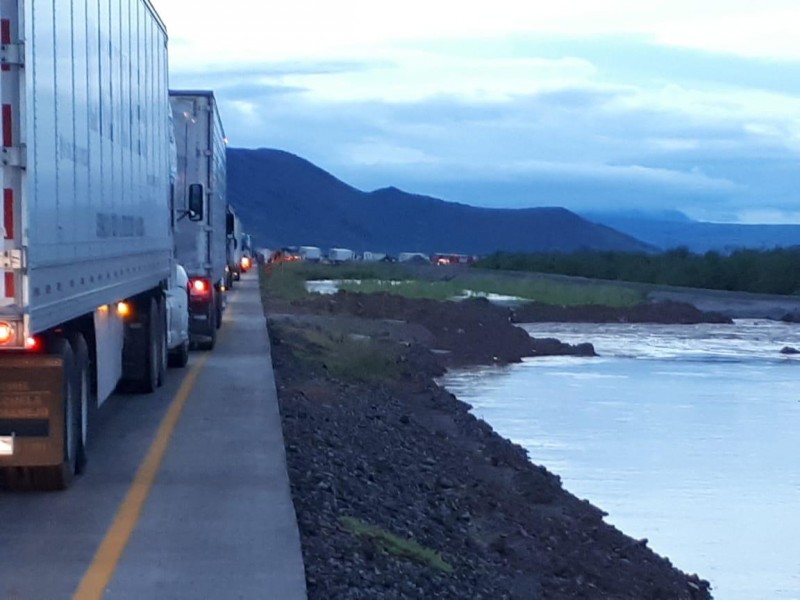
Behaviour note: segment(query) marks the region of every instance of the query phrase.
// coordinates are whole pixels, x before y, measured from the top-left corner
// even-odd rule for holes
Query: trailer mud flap
[[[33,466],[50,466],[60,464],[63,460],[63,424],[64,414],[63,405],[64,375],[63,360],[59,357],[43,355],[21,356],[3,355],[0,364],[0,467]]]

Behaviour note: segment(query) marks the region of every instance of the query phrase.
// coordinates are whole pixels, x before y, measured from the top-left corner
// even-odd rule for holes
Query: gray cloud
[[[443,95],[416,102],[370,101],[325,101],[302,87],[281,85],[282,76],[297,74],[332,74],[368,70],[376,66],[369,62],[296,63],[173,73],[172,86],[216,88],[227,131],[234,147],[275,147],[301,155],[355,186],[366,190],[393,185],[410,191],[478,205],[511,207],[553,205],[582,209],[610,207],[677,208],[689,212],[703,210],[725,218],[752,207],[770,207],[788,211],[800,206],[796,183],[797,151],[747,130],[747,123],[732,117],[691,115],[663,104],[660,108],[628,102],[638,91],[631,81],[636,71],[650,67],[645,77],[676,77],[682,64],[684,81],[696,80],[709,67],[719,67],[715,78],[733,84],[736,68],[754,62],[645,47],[639,56],[624,58],[635,46],[630,41],[591,56],[596,63],[619,79],[601,84],[570,87],[494,101],[479,101]],[[741,74],[745,85],[759,85],[765,77],[751,70]],[[788,93],[800,93],[795,81],[765,87]],[[792,65],[787,71],[757,62],[770,73],[794,72]]]

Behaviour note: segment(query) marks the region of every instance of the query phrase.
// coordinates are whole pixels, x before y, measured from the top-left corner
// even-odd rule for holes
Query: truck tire
[[[169,353],[168,362],[170,367],[184,368],[188,364],[189,356],[189,341],[187,340],[180,346]]]
[[[157,301],[158,349],[158,363],[157,386],[163,386],[165,381],[168,362],[167,334],[166,315],[166,306],[164,297],[159,297]]]
[[[152,394],[158,387],[158,373],[161,362],[159,355],[159,350],[161,343],[159,339],[158,308],[155,298],[147,298],[137,304],[137,320],[127,325],[129,329],[126,333],[126,346],[123,352],[123,365],[127,362],[130,366],[128,372],[124,374],[123,389],[141,394]]]
[[[209,324],[206,338],[202,342],[198,342],[197,347],[202,350],[211,350],[215,347],[217,335],[217,315],[216,304],[209,304],[208,310]]]
[[[70,486],[78,469],[81,441],[81,433],[80,429],[81,411],[79,404],[79,378],[78,367],[75,354],[66,339],[58,337],[52,340],[48,353],[52,355],[62,357],[64,366],[63,389],[64,424],[63,431],[63,460],[60,465],[32,470],[41,472],[41,478],[34,472],[34,488],[48,490],[64,490]]]
[[[69,336],[69,340],[75,360],[74,376],[76,380],[76,391],[77,405],[79,412],[79,432],[76,468],[75,472],[79,474],[84,472],[88,459],[87,451],[89,437],[96,407],[91,380],[91,368],[88,347],[82,334],[76,333]]]
[[[145,366],[143,375],[140,381],[140,392],[148,394],[155,392],[158,386],[158,375],[160,364],[159,349],[160,345],[159,336],[159,326],[157,304],[155,299],[149,299],[147,317],[145,324],[146,331],[144,336],[147,341],[146,347]]]

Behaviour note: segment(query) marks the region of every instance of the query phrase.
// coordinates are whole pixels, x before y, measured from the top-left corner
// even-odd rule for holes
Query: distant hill
[[[595,224],[563,208],[495,209],[481,208],[408,193],[392,187],[365,192],[348,185],[304,159],[289,153],[272,149],[253,150],[229,148],[227,152],[228,170],[228,197],[257,245],[271,248],[295,245],[313,245],[323,248],[344,247],[359,251],[368,250],[393,254],[405,251],[487,254],[498,250],[515,251],[568,251],[584,249],[641,251],[653,249],[636,239],[604,225]]]
[[[685,247],[694,252],[701,253],[711,250],[727,252],[740,248],[767,249],[800,245],[800,225],[752,225],[702,222],[692,220],[681,213],[675,211],[671,213],[649,213],[637,211],[617,212],[599,212],[581,212],[582,216],[594,222],[606,225],[651,244],[663,250],[679,247]]]

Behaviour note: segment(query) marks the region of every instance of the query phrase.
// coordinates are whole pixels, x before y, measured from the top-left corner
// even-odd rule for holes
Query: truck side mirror
[[[234,234],[234,215],[228,211],[226,214],[226,234],[230,236]]]
[[[188,197],[188,214],[190,221],[199,221],[203,219],[204,206],[203,197],[204,196],[203,185],[198,183],[189,184]]]

